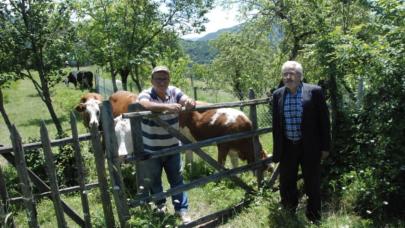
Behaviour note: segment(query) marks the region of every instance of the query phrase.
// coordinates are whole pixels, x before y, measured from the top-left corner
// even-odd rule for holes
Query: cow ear
[[[75,110],[79,112],[81,112],[85,111],[85,105],[82,103],[80,103],[80,104],[76,106]]]

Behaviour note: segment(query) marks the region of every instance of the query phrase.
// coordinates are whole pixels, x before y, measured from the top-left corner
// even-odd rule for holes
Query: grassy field
[[[252,199],[251,203],[240,212],[217,226],[222,227],[313,227],[304,217],[305,203],[300,204],[297,217],[293,218],[279,209],[279,193],[268,190],[260,190]],[[6,109],[12,122],[16,125],[24,141],[28,141],[29,138],[39,138],[39,124],[41,120],[45,121],[52,137],[56,132],[45,106],[40,100],[30,81],[24,80],[16,83],[4,91],[7,100]],[[224,180],[215,183],[211,183],[199,188],[194,189],[188,192],[190,200],[190,214],[193,219],[197,219],[201,217],[236,204],[247,198],[243,191],[228,180]],[[80,97],[85,91],[67,87],[61,83],[52,90],[52,97],[56,111],[63,124],[63,129],[69,133],[69,114],[77,103]],[[174,227],[180,224],[172,214],[173,209],[168,199],[169,213],[165,217],[158,216],[149,207],[131,209],[132,216],[129,222],[131,227]],[[368,227],[372,226],[370,222],[342,209],[334,211],[335,205],[326,205],[323,213],[324,217],[320,227]],[[37,209],[42,227],[57,227],[56,218],[54,214],[52,202],[46,199],[38,201]],[[91,210],[92,223],[94,227],[104,227],[102,208],[97,188],[89,191]],[[210,174],[213,170],[197,158],[193,164],[194,173],[185,172],[186,182],[195,177]],[[220,91],[215,95],[201,91],[199,95],[201,99],[210,102],[235,101],[234,97],[230,94]],[[14,218],[18,227],[27,227],[26,214],[22,207],[13,207]],[[66,202],[77,211],[81,213],[80,195],[76,194],[70,194],[62,197]],[[3,120],[0,120],[0,143],[10,145],[7,129],[4,125]],[[93,160],[89,159],[86,164],[89,174],[87,182],[96,181],[95,170]],[[261,135],[261,140],[265,149],[270,152],[272,148],[271,134]],[[251,172],[240,176],[250,185],[255,187],[255,179]],[[209,147],[205,149],[216,159],[216,147]],[[87,152],[89,145],[85,143],[84,153],[86,157],[92,158],[91,154]],[[80,123],[78,132],[82,133],[87,132]],[[74,223],[68,219],[69,227],[76,227]],[[270,174],[266,173],[265,180],[269,180]],[[261,126],[269,123],[263,120]],[[262,115],[266,117],[266,110],[264,110]],[[168,188],[167,180],[164,188]],[[191,90],[186,92],[191,94]]]

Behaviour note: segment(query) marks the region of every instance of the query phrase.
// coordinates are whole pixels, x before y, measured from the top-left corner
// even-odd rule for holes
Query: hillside
[[[209,63],[213,60],[217,53],[217,50],[211,46],[210,46],[208,41],[199,41],[181,40],[180,42],[182,47],[183,47],[185,53],[189,55],[193,62],[201,64],[205,64]]]
[[[242,29],[242,25],[237,25],[232,27],[218,30],[218,31],[210,33],[200,38],[193,40],[188,40],[180,39],[180,43],[184,50],[190,57],[194,62],[200,64],[204,64],[211,63],[214,58],[218,52],[215,48],[210,45],[209,42],[218,38],[221,34],[226,33],[233,33],[238,32]],[[280,42],[283,36],[282,30],[280,26],[275,25],[273,32],[269,34],[269,38],[272,43],[276,43]]]
[[[197,39],[196,41],[208,41],[213,40],[219,37],[222,33],[226,33],[228,32],[232,33],[235,32],[239,32],[241,29],[242,25],[238,25],[228,28],[221,29],[215,32],[209,33],[206,35],[202,37]]]

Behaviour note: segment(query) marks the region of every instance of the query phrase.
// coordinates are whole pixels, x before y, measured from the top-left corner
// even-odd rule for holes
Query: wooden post
[[[107,162],[113,190],[113,194],[115,201],[120,222],[121,227],[126,227],[126,221],[130,219],[129,211],[127,203],[127,198],[125,192],[125,187],[123,182],[123,178],[121,172],[121,164],[118,153],[118,146],[114,128],[113,120],[112,109],[111,105],[109,101],[104,101],[102,107],[101,117],[103,125],[103,129],[104,139],[106,146],[106,150]]]
[[[4,225],[3,222],[5,218],[7,213],[6,212],[7,207],[6,206],[8,197],[7,195],[7,191],[5,183],[3,176],[1,164],[0,166],[0,203],[0,226],[2,226]]]
[[[77,126],[77,122],[75,116],[73,112],[71,112],[70,117],[70,121],[72,133],[73,145],[75,156],[75,157],[76,166],[78,170],[78,175],[77,180],[79,184],[80,188],[80,193],[82,205],[82,208],[84,216],[85,226],[86,228],[90,228],[91,226],[91,219],[90,215],[89,204],[87,194],[87,189],[85,183],[85,177],[84,164],[83,159],[81,153],[79,140],[78,135]]]
[[[105,227],[115,227],[115,223],[113,213],[110,196],[108,189],[108,184],[106,176],[105,167],[105,157],[104,152],[101,145],[100,136],[98,132],[98,129],[96,125],[92,125],[90,130],[91,132],[91,136],[92,146],[94,153],[97,175],[100,189],[101,201],[103,208],[105,223]]]
[[[40,130],[41,140],[44,152],[46,167],[47,174],[49,178],[51,190],[52,200],[54,207],[58,225],[58,227],[67,227],[63,212],[57,180],[54,161],[54,158],[51,147],[49,137],[46,126],[44,121],[42,121],[41,124]]]
[[[28,223],[31,228],[34,227],[34,228],[39,227],[37,219],[37,213],[35,203],[33,196],[29,178],[28,175],[24,151],[22,145],[21,138],[14,124],[11,130],[11,139],[15,156],[15,162],[17,170],[18,175],[21,182],[20,184],[23,196],[24,196],[24,203],[26,210],[28,218]]]
[[[0,168],[0,219],[1,219],[0,223],[0,227],[2,226],[6,227],[10,227],[14,228],[15,226],[14,222],[12,218],[8,212],[8,207],[9,203],[8,194],[4,177],[1,165]],[[10,220],[8,222],[8,218],[9,216]]]
[[[132,118],[130,119],[131,129],[132,139],[134,147],[134,157],[139,156],[144,153],[143,139],[141,125],[142,117],[135,117],[137,118]],[[145,187],[144,177],[145,177],[144,173],[144,169],[143,171],[140,164],[142,162],[138,160],[135,164],[136,174],[136,178],[137,196],[140,197],[148,194],[148,192],[146,188]],[[134,103],[136,104],[132,104],[128,107],[128,111],[130,112],[141,111],[145,109],[138,103]]]
[[[95,77],[95,91],[96,93],[100,93],[100,77],[98,73],[98,69],[97,72],[95,73],[97,73]]]
[[[257,118],[257,111],[255,103],[254,105],[250,105],[250,109],[249,116],[250,114],[250,119],[252,122],[252,130],[256,130],[258,129]],[[259,140],[258,136],[253,136],[252,139],[255,158],[255,162],[259,160],[261,156],[260,155],[260,151],[261,149]],[[258,185],[259,189],[262,185],[263,175],[263,168],[260,168],[255,171],[257,178]],[[254,91],[250,87],[249,92],[249,99],[251,100],[255,99],[255,95]]]

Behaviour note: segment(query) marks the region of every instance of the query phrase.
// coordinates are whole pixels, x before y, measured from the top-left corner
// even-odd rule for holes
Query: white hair
[[[303,70],[302,66],[299,62],[295,61],[286,61],[282,66],[282,73],[287,69],[294,69],[296,73],[300,76],[301,80],[304,78]]]

